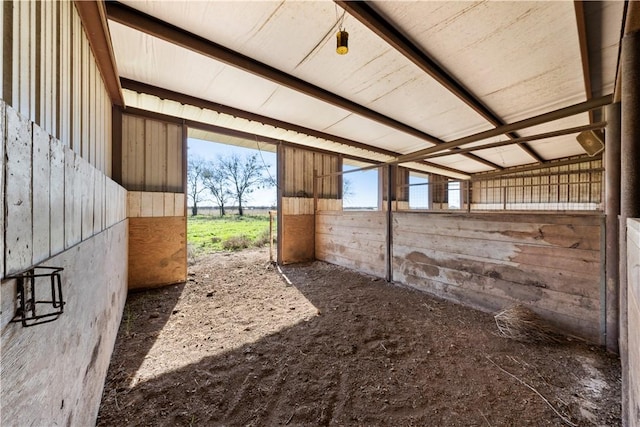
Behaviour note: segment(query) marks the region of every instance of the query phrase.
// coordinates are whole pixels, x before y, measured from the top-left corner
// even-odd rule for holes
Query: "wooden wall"
[[[321,175],[337,172],[341,170],[341,162],[339,156],[305,150],[291,147],[281,146],[278,151],[278,155],[280,191],[278,253],[278,261],[283,264],[315,260],[315,230],[315,218],[314,213],[316,206],[314,199],[314,173]],[[341,209],[342,203],[341,195],[342,191],[342,182],[341,177],[336,175],[318,181],[317,188],[317,209]]]
[[[129,270],[128,277],[129,289],[144,289],[182,282],[186,281],[187,271],[185,197],[183,193],[157,193],[128,191],[129,238]]]
[[[95,425],[105,378],[126,298],[127,221],[123,221],[49,260],[45,265],[62,266],[63,295],[66,301],[63,314],[54,322],[25,328],[19,323],[9,323],[15,312],[16,280],[3,281],[0,296],[2,304],[1,333],[0,338],[2,345],[0,372],[2,410],[0,414],[0,424],[4,426],[86,426]]]
[[[601,317],[600,291],[602,282],[601,261],[601,218],[597,215],[545,215],[525,214],[467,215],[399,213],[393,215],[393,279],[446,299],[487,311],[494,312],[516,304],[524,304],[567,331],[596,343],[601,341],[600,321]]]
[[[128,215],[130,219],[129,238],[129,289],[153,288],[186,281],[187,271],[186,210],[184,187],[184,165],[185,141],[182,124],[170,123],[152,118],[117,112],[116,120],[121,122],[121,140],[114,157],[122,162],[115,168],[124,187],[128,189]]]
[[[350,268],[379,277],[385,277],[386,253],[386,214],[382,212],[346,211],[319,211],[316,216],[316,226],[315,251],[317,259]]]
[[[0,254],[1,351],[0,375],[1,425],[94,425],[103,385],[126,295],[127,257],[127,191],[111,179],[112,156],[111,103],[75,6],[72,1],[40,2],[7,0],[0,5],[0,32],[3,36],[0,95],[0,178],[0,225]],[[16,312],[16,280],[7,277],[41,264],[62,267],[63,294],[66,301],[65,312],[54,322],[27,328],[11,321]]]
[[[628,323],[628,354],[627,358],[628,372],[623,372],[623,375],[628,375],[628,385],[629,383],[628,399],[629,427],[636,427],[640,426],[640,221],[637,219],[629,219],[627,223],[627,262],[628,284],[627,301]]]

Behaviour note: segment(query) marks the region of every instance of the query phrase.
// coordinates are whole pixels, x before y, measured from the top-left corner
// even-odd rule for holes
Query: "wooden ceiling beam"
[[[401,122],[389,117],[286,73],[194,34],[117,2],[107,2],[107,15],[109,19],[160,39],[232,66],[333,105],[413,136],[431,144],[442,144],[444,141]],[[495,169],[503,169],[502,167],[472,154],[464,155]]]
[[[445,88],[495,127],[503,126],[505,122],[476,96],[460,82],[447,70],[439,64],[425,52],[406,37],[392,24],[386,20],[371,7],[367,1],[354,1],[334,0],[337,4],[408,59],[439,83]],[[545,160],[525,143],[518,143],[520,147],[537,162],[542,162]],[[505,134],[511,138],[518,138],[518,134],[509,133]]]
[[[587,31],[585,16],[584,5],[582,0],[575,0],[574,5],[580,50],[581,59],[585,92],[586,99],[588,100],[593,97],[592,88],[592,81],[590,73],[590,66]],[[589,115],[590,123],[593,123],[594,119],[593,111],[589,111]]]

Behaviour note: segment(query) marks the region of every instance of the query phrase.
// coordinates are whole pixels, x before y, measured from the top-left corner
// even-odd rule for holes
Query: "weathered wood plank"
[[[33,238],[32,215],[32,126],[28,118],[20,114],[12,108],[6,106],[6,145],[5,149],[6,169],[6,189],[5,246],[5,269],[7,275],[25,270],[32,265],[32,250]]]
[[[49,143],[50,137],[45,130],[34,124],[32,128],[33,130],[33,174],[32,178],[33,200],[33,253],[32,264],[36,264],[50,256],[50,152]]]
[[[175,200],[174,215],[177,216],[185,216],[185,195],[182,193],[175,193]]]
[[[384,264],[384,258],[376,260],[371,260],[364,262],[361,260],[356,260],[349,256],[344,256],[340,254],[324,252],[320,250],[316,252],[316,259],[356,270],[364,273],[373,275],[377,277],[383,278],[385,277]]]
[[[95,168],[87,161],[79,156],[80,162],[80,173],[82,201],[81,204],[81,232],[82,240],[86,240],[93,235],[94,225],[94,182],[93,184],[94,178]]]
[[[164,209],[164,193],[158,192],[152,192],[152,216],[156,217],[160,217],[165,216]]]
[[[176,216],[175,211],[175,197],[174,193],[163,193],[163,206],[164,216]]]
[[[168,159],[167,164],[167,180],[166,191],[175,192],[179,192],[184,191],[182,187],[182,130],[179,125],[171,124],[167,124],[167,155]]]
[[[147,192],[141,192],[140,217],[153,217],[153,193]]]
[[[50,251],[52,255],[57,254],[63,251],[65,247],[65,222],[64,218],[65,200],[65,152],[63,144],[57,139],[52,138],[50,141],[50,191],[49,195],[50,199]]]
[[[105,175],[98,169],[94,169],[94,178],[93,182],[94,186],[93,217],[93,225],[94,223],[93,233],[96,234],[104,230],[104,191]]]
[[[150,288],[175,283],[184,282],[186,278],[186,217],[157,217],[153,218],[129,218],[129,289]]]
[[[128,217],[140,217],[141,215],[142,192],[133,191],[129,191],[127,195],[128,199]]]
[[[640,412],[640,300],[635,292],[629,292],[628,301],[628,362],[629,384],[629,413],[634,414]],[[631,419],[630,427],[635,427],[640,426],[640,418],[636,418],[632,414]],[[634,281],[634,286],[639,287],[640,283]]]
[[[379,239],[368,239],[369,236],[349,235],[341,235],[340,233],[332,234],[322,234],[316,233],[316,248],[320,248],[324,252],[334,252],[338,253],[345,250],[354,250],[362,253],[362,257],[367,259],[374,258],[379,254],[385,254],[385,244],[384,235]],[[380,236],[372,236],[376,238]]]
[[[82,203],[82,195],[80,177],[80,157],[75,154],[69,147],[65,147],[64,160],[65,158],[65,244],[65,248],[69,248],[81,241]]]
[[[5,277],[5,199],[5,184],[4,180],[5,174],[5,156],[6,134],[6,105],[0,96],[0,159],[4,159],[0,164],[0,224],[3,224],[0,228],[0,280]],[[2,19],[2,12],[0,12],[0,19]],[[0,65],[0,70],[2,70],[2,65]],[[0,51],[2,51],[2,47],[0,47]],[[0,95],[2,90],[0,88]]]

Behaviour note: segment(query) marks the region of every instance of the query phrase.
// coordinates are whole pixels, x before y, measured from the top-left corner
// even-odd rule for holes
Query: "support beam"
[[[439,83],[468,106],[493,125],[497,127],[506,124],[503,120],[451,74],[420,48],[413,43],[372,8],[367,1],[353,1],[335,0],[336,3],[382,39]],[[537,162],[545,161],[532,148],[522,142],[517,144]],[[519,135],[507,134],[511,138],[517,138]]]
[[[616,353],[620,350],[618,349],[619,283],[619,230],[618,217],[620,213],[620,164],[621,160],[620,143],[620,102],[606,106],[606,114],[607,126],[605,130],[605,151],[604,156],[605,178],[605,207],[606,221],[605,231],[606,235],[605,252],[605,265],[606,291],[604,303],[606,307],[606,347],[608,351]]]
[[[620,214],[620,262],[620,333],[619,342],[622,370],[622,416],[623,424],[636,414],[634,408],[631,412],[629,407],[630,387],[630,375],[628,333],[628,304],[627,255],[627,218],[640,218],[640,64],[640,31],[635,32],[625,35],[622,41],[622,48],[620,65],[622,90],[621,101],[621,187]]]
[[[581,59],[583,74],[583,78],[585,90],[585,95],[587,100],[592,98],[592,88],[590,70],[590,64],[588,50],[587,30],[586,25],[584,7],[582,0],[575,0],[574,5],[580,50]],[[593,123],[594,119],[593,111],[589,112],[590,123]]]
[[[607,95],[547,113],[502,126],[491,130],[481,132],[438,145],[433,147],[417,151],[398,157],[393,163],[401,163],[421,159],[430,154],[448,149],[455,148],[460,146],[521,129],[560,119],[595,109],[611,103],[612,99],[612,95]]]
[[[411,135],[431,144],[442,144],[443,141],[429,134],[349,100],[275,68],[210,41],[204,38],[177,27],[124,5],[116,2],[107,2],[107,9],[108,18],[114,21],[150,35],[157,38],[242,70],[337,107],[341,108],[394,129]],[[468,158],[482,163],[494,169],[503,169],[502,167],[472,154],[464,154]]]
[[[500,176],[506,176],[522,172],[541,169],[543,167],[553,167],[564,166],[586,162],[601,159],[601,155],[592,157],[585,155],[577,157],[571,158],[565,160],[553,161],[549,161],[542,165],[537,164],[533,164],[510,168],[500,171],[475,174],[471,179],[471,181],[478,180],[484,180]]]

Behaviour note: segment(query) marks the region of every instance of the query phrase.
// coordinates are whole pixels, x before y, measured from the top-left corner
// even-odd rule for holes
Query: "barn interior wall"
[[[628,363],[629,385],[628,407],[630,423],[628,427],[636,427],[640,426],[640,220],[636,219],[629,219],[627,223],[627,249],[628,299],[627,303],[628,315]]]
[[[566,331],[596,343],[602,340],[600,292],[602,284],[601,261],[601,215],[529,214],[450,214],[397,212],[392,215],[392,279],[440,297],[485,311],[493,312],[518,304],[524,304]],[[316,255],[319,259],[385,278],[386,212],[318,212],[316,222]]]
[[[140,289],[157,287],[186,281],[187,274],[186,213],[183,170],[184,170],[184,134],[183,125],[124,113],[117,119],[121,121],[121,151],[115,154],[122,161],[118,168],[119,180],[128,191],[129,243],[128,275],[129,289]]]
[[[111,103],[80,19],[72,1],[34,2],[6,1],[2,5],[2,101],[0,105],[0,153],[3,160],[0,182],[2,237],[0,241],[0,300],[2,305],[0,344],[2,349],[0,374],[2,407],[0,425],[92,425],[95,421],[105,376],[126,296],[127,250],[126,190],[111,179]],[[28,327],[11,321],[18,312],[17,281],[14,276],[41,265],[62,267],[61,277],[64,311],[54,322]]]

